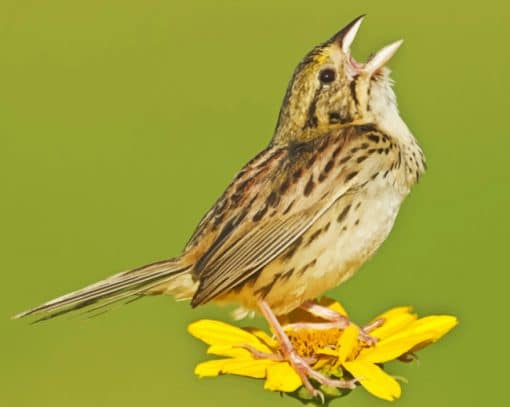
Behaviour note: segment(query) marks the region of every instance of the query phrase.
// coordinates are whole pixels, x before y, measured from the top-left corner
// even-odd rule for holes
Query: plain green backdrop
[[[267,403],[292,406],[297,402],[262,390],[262,382],[239,378],[199,379],[193,376],[194,365],[205,358],[205,347],[186,333],[187,324],[202,317],[228,319],[228,310],[212,306],[193,309],[166,297],[148,298],[92,319],[64,318],[33,326],[8,319],[12,314],[119,271],[178,253],[200,218],[239,169],[269,141],[290,73],[303,55],[359,14],[368,14],[352,49],[359,61],[385,44],[403,37],[406,42],[391,62],[402,115],[423,145],[430,169],[405,203],[392,234],[372,261],[349,282],[329,294],[346,304],[354,319],[361,322],[391,306],[413,304],[420,313],[450,313],[458,316],[462,324],[438,344],[421,352],[420,364],[394,364],[390,371],[409,378],[398,406],[470,406],[503,404],[508,387],[508,330],[509,137],[508,123],[510,7],[503,1],[464,2],[430,1],[195,1],[53,1],[3,0],[0,4],[0,161],[1,187],[0,404],[6,406],[98,406],[193,405],[255,406]],[[360,389],[333,404],[351,406],[386,405]],[[260,318],[247,324],[262,324]]]

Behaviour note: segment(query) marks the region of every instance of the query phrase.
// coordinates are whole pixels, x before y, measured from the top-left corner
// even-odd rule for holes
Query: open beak
[[[364,66],[364,70],[371,76],[384,66],[391,59],[403,42],[403,38],[384,47],[372,56],[369,60]]]
[[[391,59],[403,42],[402,39],[394,42],[384,47],[376,53],[372,55],[366,63],[359,63],[352,57],[350,49],[362,22],[366,15],[361,15],[352,21],[334,36],[334,40],[340,45],[343,52],[349,57],[349,61],[353,69],[358,73],[364,72],[371,76],[373,75],[386,65],[387,62]]]
[[[361,15],[348,24],[340,31],[334,37],[336,41],[340,44],[342,49],[346,54],[350,54],[350,47],[354,40],[362,22],[366,15]]]

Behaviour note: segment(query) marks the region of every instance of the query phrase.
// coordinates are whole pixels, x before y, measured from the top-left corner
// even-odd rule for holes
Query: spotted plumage
[[[296,68],[286,92],[274,134],[268,146],[245,165],[200,222],[188,243],[178,257],[115,275],[105,280],[37,307],[19,315],[43,313],[49,317],[79,308],[104,305],[146,294],[170,294],[180,298],[189,298],[193,306],[211,302],[233,302],[248,309],[256,309],[262,300],[277,314],[286,313],[346,280],[373,254],[389,233],[401,203],[425,170],[424,155],[410,131],[399,116],[388,70],[383,65],[396,47],[376,53],[365,65],[354,61],[348,50],[352,36],[349,32],[360,23],[353,22],[326,42],[313,49]]]

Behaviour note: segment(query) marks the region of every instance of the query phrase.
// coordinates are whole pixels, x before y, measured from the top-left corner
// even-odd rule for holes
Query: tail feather
[[[131,270],[119,273],[99,282],[90,285],[84,288],[49,301],[41,305],[15,315],[13,320],[32,315],[43,315],[37,322],[49,319],[66,313],[95,305],[90,311],[93,311],[123,300],[129,301],[132,297],[138,297],[166,284],[175,280],[179,281],[178,277],[186,273],[190,267],[181,263],[175,258],[154,263]]]

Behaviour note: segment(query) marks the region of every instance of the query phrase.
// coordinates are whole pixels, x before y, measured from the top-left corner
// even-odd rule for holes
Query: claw
[[[287,359],[301,379],[304,386],[313,396],[321,399],[323,404],[325,401],[323,393],[319,390],[313,387],[310,381],[312,379],[322,385],[335,388],[344,389],[353,389],[356,387],[357,379],[349,380],[332,379],[315,370],[301,357],[292,349],[286,357]]]
[[[370,346],[374,346],[379,340],[379,339],[373,336],[372,336],[363,329],[360,329],[359,334],[359,340],[363,342],[367,345]]]
[[[312,394],[313,397],[318,398],[320,399],[321,403],[321,404],[325,404],[325,397],[323,393],[320,390],[314,389],[314,392]]]

